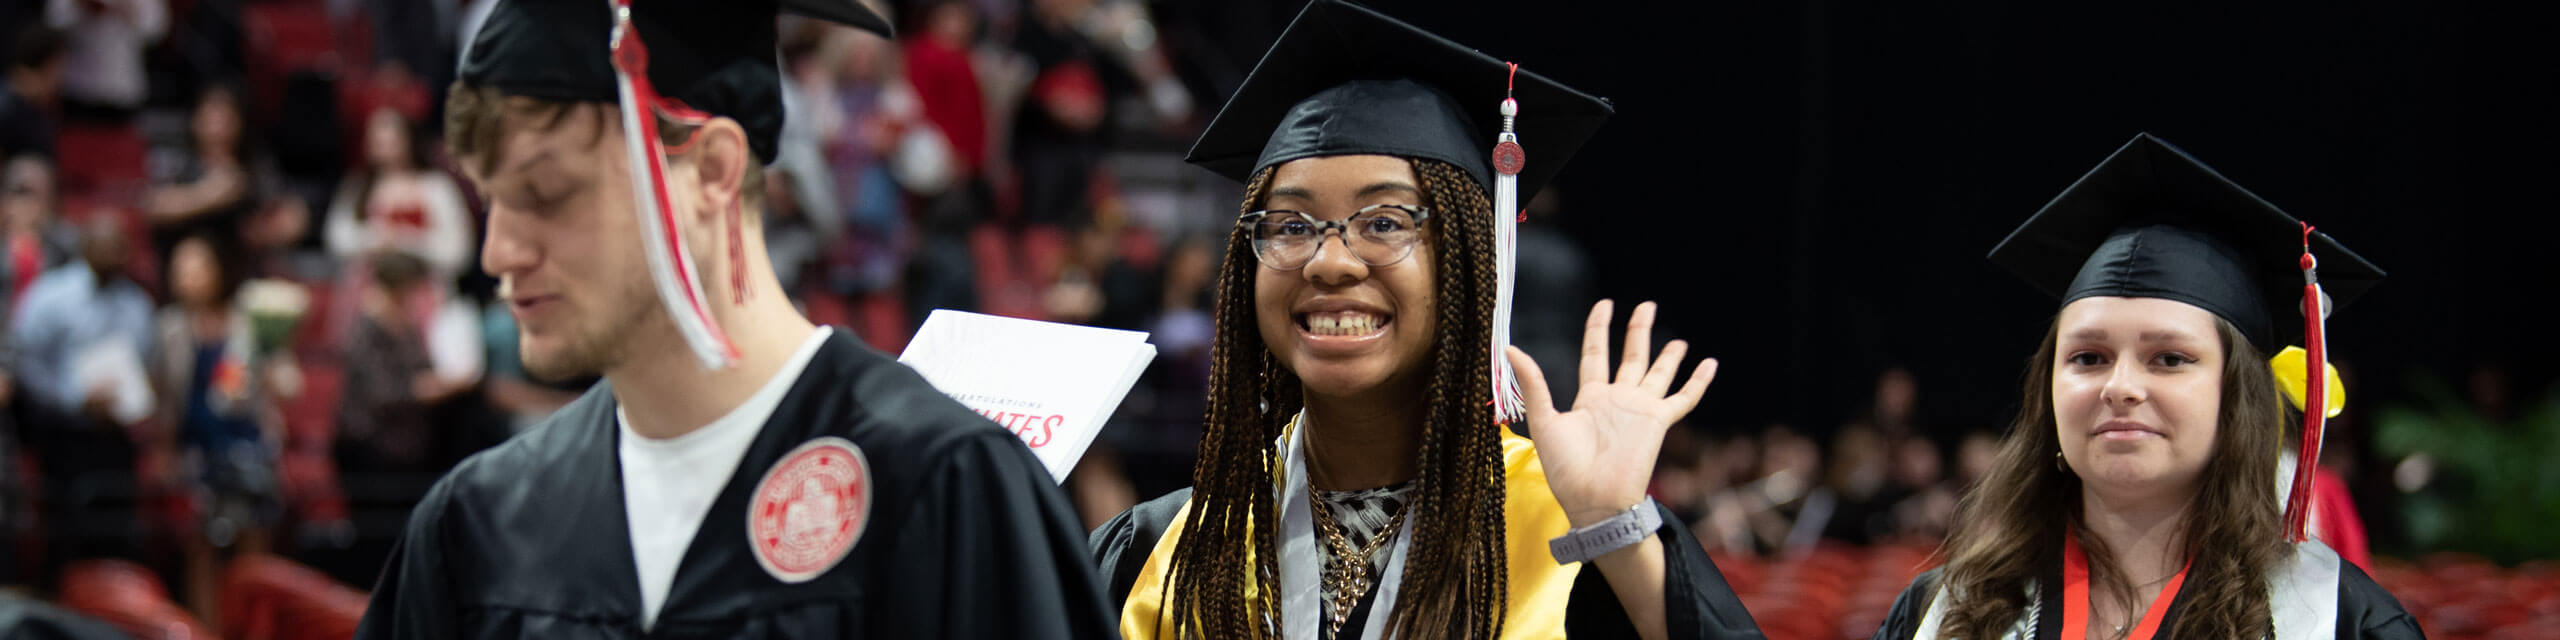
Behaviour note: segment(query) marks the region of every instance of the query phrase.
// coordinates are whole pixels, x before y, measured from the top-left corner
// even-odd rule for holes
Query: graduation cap
[[[1465,170],[1494,200],[1498,280],[1492,360],[1497,414],[1505,422],[1520,419],[1524,409],[1502,348],[1508,344],[1519,205],[1543,187],[1613,112],[1612,104],[1368,8],[1339,0],[1314,0],[1292,21],[1190,150],[1188,161],[1240,182],[1269,167],[1303,158],[1345,155],[1387,155],[1441,161]]]
[[[496,0],[497,4],[467,49],[460,73],[460,84],[494,89],[503,94],[563,102],[613,103],[618,106],[646,258],[661,297],[681,335],[707,368],[724,368],[736,362],[737,349],[712,316],[665,187],[666,159],[657,131],[658,115],[696,126],[716,116],[738,122],[756,159],[773,161],[785,116],[777,51],[777,13],[788,12],[850,25],[886,36],[893,34],[887,21],[857,0]],[[739,214],[733,208],[727,221],[732,294],[741,302],[746,291]]]
[[[760,160],[772,161],[784,117],[777,49],[776,15],[786,12],[850,25],[888,37],[893,33],[887,20],[857,0],[625,0],[500,0],[466,50],[459,78],[464,85],[495,88],[506,94],[563,102],[615,102],[618,98],[613,48],[618,7],[626,7],[638,40],[646,43],[646,78],[658,94],[698,112],[733,118],[746,130],[749,143]]]
[[[2290,399],[2304,412],[2304,439],[2287,515],[2288,540],[2299,541],[2324,420],[2344,404],[2333,370],[2326,365],[2324,321],[2328,313],[2362,295],[2386,275],[2379,267],[2231,181],[2178,148],[2146,133],[2137,135],[2059,195],[1994,248],[1988,258],[2065,303],[2092,296],[2157,298],[2179,301],[2207,310],[2238,328],[2263,353],[2300,340],[2303,347],[2283,347],[2271,365]]]

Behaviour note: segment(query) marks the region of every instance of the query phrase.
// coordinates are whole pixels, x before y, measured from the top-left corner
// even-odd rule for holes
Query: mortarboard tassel
[[[2316,260],[2311,253],[2308,240],[2314,228],[2306,223],[2303,227],[2303,252],[2300,263],[2305,282],[2302,308],[2305,318],[2305,353],[2302,407],[2303,433],[2293,480],[2286,503],[2284,536],[2288,544],[2305,541],[2313,477],[2318,464],[2325,420],[2329,416],[2328,387],[2324,329],[2327,304],[2316,277]]]
[[[665,183],[666,165],[651,107],[670,106],[655,93],[646,76],[647,53],[630,21],[629,0],[605,0],[611,7],[615,22],[612,49],[626,151],[635,192],[635,214],[639,215],[646,257],[659,294],[682,337],[707,369],[725,369],[738,359],[737,349],[703,304],[704,295],[684,239],[678,227]],[[678,108],[675,114],[699,117],[698,112]]]
[[[1507,424],[1518,422],[1525,417],[1525,403],[1520,393],[1515,373],[1504,354],[1505,347],[1509,346],[1512,309],[1515,285],[1518,225],[1526,215],[1518,200],[1518,175],[1525,164],[1525,154],[1513,130],[1519,106],[1509,93],[1516,82],[1518,64],[1509,62],[1509,77],[1506,81],[1506,97],[1501,104],[1502,129],[1491,157],[1495,175],[1493,189],[1494,200],[1492,213],[1495,223],[1495,257],[1498,280],[1491,339],[1492,385],[1491,393],[1498,422]]]

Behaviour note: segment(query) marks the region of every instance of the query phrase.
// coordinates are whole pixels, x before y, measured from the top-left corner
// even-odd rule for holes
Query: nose
[[[539,262],[540,253],[536,244],[531,240],[528,217],[501,204],[492,202],[489,208],[488,221],[482,249],[481,266],[488,275],[497,277],[530,269]]]
[[[1318,241],[1314,254],[1307,265],[1301,269],[1302,274],[1312,282],[1326,286],[1343,286],[1358,282],[1368,274],[1369,266],[1355,255],[1348,245],[1347,230],[1329,230]]]
[[[2108,405],[2127,408],[2139,405],[2147,400],[2147,375],[2141,362],[2131,358],[2118,360],[2102,390],[2102,398]]]

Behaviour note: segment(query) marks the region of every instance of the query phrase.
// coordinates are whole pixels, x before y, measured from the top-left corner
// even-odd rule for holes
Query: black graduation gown
[[[603,382],[550,419],[503,445],[469,458],[436,484],[416,509],[375,590],[357,638],[539,637],[544,638],[700,637],[705,638],[1102,638],[1112,634],[1092,569],[1077,544],[1080,524],[1040,463],[1014,436],[943,395],[910,370],[836,329],[775,410],[708,511],[681,562],[652,631],[640,628],[641,600],[620,479],[613,390]],[[747,506],[763,473],[797,445],[826,435],[854,442],[870,465],[873,497],[863,531],[840,562],[808,582],[786,585],[763,570],[747,542]]]
[[[2424,635],[2414,620],[2393,597],[2353,564],[2341,562],[2336,595],[2338,620],[2336,638],[2343,640],[2371,639],[2378,640],[2423,639]],[[1931,604],[1942,570],[1933,569],[1918,576],[1899,596],[1873,638],[1877,640],[1913,640]],[[2037,640],[2061,640],[2063,602],[2060,589],[2039,589]],[[2165,639],[2187,602],[2181,597],[2173,600],[2163,618],[2161,640]],[[2038,584],[2061,584],[2061,562],[2051,562]]]
[[[1764,638],[1759,628],[1700,545],[1667,509],[1661,510],[1665,525],[1656,533],[1662,540],[1666,570],[1664,580],[1667,630],[1671,638]],[[1104,570],[1114,625],[1146,561],[1192,493],[1189,487],[1141,504],[1111,519],[1091,534],[1089,542],[1097,565]],[[1575,576],[1566,613],[1567,634],[1574,639],[1640,638],[1601,572],[1587,569]],[[1372,591],[1361,599],[1342,627],[1348,634],[1363,628],[1376,592]]]

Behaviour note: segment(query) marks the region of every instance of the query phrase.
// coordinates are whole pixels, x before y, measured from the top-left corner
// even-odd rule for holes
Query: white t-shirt
[[[644,437],[631,430],[619,406],[616,411],[620,433],[618,451],[629,527],[643,605],[642,626],[651,628],[670,591],[675,573],[700,524],[766,422],[832,331],[821,326],[769,381],[740,405],[707,425],[676,438],[659,440]]]

